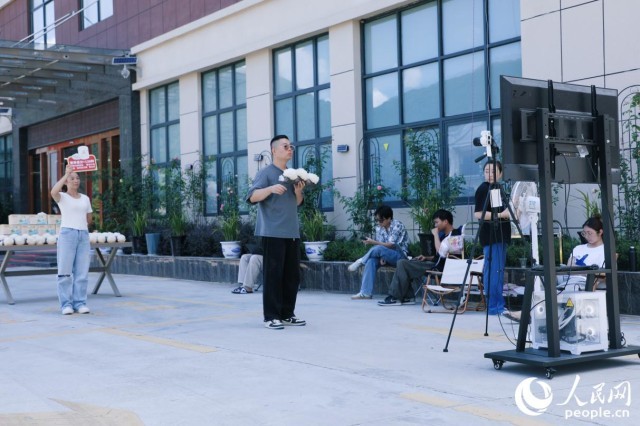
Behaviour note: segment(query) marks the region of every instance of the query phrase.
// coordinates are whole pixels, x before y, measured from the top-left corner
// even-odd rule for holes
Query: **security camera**
[[[120,72],[121,76],[125,79],[129,78],[130,74],[130,72],[126,65],[125,64]]]

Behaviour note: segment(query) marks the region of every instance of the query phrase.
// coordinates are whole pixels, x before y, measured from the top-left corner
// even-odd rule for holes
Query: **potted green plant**
[[[236,188],[237,188],[236,182],[234,176],[229,176],[226,180],[227,189],[220,195],[219,202],[219,215],[220,213],[219,225],[224,239],[221,243],[222,250],[224,258],[239,258],[241,254],[241,244],[239,240],[239,234],[241,225],[241,221],[239,209],[239,201]]]
[[[241,223],[240,215],[237,213],[233,213],[221,219],[219,224],[223,235],[224,240],[220,242],[221,244],[223,254],[225,258],[239,258],[241,253],[241,245],[238,239]]]
[[[438,134],[432,130],[424,130],[416,131],[410,130],[405,136],[405,144],[408,155],[408,165],[404,167],[398,163],[394,164],[399,172],[406,177],[405,184],[401,191],[401,196],[407,203],[410,209],[410,214],[419,230],[418,236],[421,242],[422,255],[429,256],[436,254],[430,252],[431,245],[427,239],[433,238],[429,231],[433,226],[432,216],[438,209],[446,209],[455,212],[455,202],[462,192],[465,181],[462,176],[442,177],[440,166]]]
[[[186,233],[188,224],[184,215],[181,211],[176,211],[169,216],[169,225],[171,232],[171,248],[173,256],[180,256]]]
[[[133,237],[132,241],[133,245],[133,254],[142,254],[143,250],[142,248],[143,244],[145,231],[147,224],[147,217],[145,212],[136,212],[132,219],[132,231]]]
[[[323,261],[323,253],[327,246],[328,242],[324,240],[326,232],[325,218],[321,211],[315,210],[301,216],[301,229],[304,240],[305,252],[310,261]]]

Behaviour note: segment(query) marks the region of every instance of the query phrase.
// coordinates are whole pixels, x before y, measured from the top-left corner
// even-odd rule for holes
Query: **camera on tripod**
[[[492,146],[494,142],[490,131],[486,130],[482,131],[481,130],[481,135],[479,138],[477,137],[473,139],[473,145],[478,147],[481,146],[488,147]]]
[[[480,146],[485,147],[486,153],[479,157],[475,159],[476,164],[488,157],[492,159],[494,155],[500,151],[494,140],[489,130],[483,130],[480,137],[473,138],[473,145],[480,147]]]

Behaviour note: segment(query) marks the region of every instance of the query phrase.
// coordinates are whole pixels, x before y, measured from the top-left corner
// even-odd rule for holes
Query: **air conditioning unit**
[[[0,107],[0,116],[12,116],[12,108],[2,107]]]
[[[582,353],[602,350],[607,351],[609,346],[606,307],[606,297],[605,292],[586,292],[562,292],[557,296],[560,349],[578,356]],[[532,331],[532,345],[534,349],[548,348],[545,292],[534,292],[531,317]]]

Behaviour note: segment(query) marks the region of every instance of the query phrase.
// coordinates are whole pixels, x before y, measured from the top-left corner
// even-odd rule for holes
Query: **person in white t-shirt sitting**
[[[568,261],[568,265],[573,266],[590,266],[595,265],[603,268],[605,260],[603,238],[603,225],[599,215],[594,215],[583,224],[583,230],[580,234],[588,243],[579,245],[574,248]],[[578,273],[557,276],[557,287],[558,291],[574,291],[585,290],[586,280],[586,276]],[[514,321],[520,321],[521,311],[505,311],[503,315],[507,318]]]
[[[605,260],[603,240],[603,225],[599,215],[595,215],[587,220],[583,225],[582,236],[588,243],[579,245],[574,248],[568,261],[568,265],[573,266],[590,266],[595,265],[603,268]],[[569,291],[585,290],[586,275],[573,274],[557,276],[557,287]]]
[[[431,269],[442,272],[448,254],[462,254],[464,241],[461,235],[461,229],[453,228],[453,214],[449,211],[441,209],[433,214],[434,227],[431,231],[434,239],[437,256],[433,259],[428,259],[424,256],[418,256],[410,260],[406,259],[399,260],[389,288],[389,294],[385,299],[378,301],[378,306],[395,306],[415,304],[411,288],[411,282],[424,276],[426,271]]]

